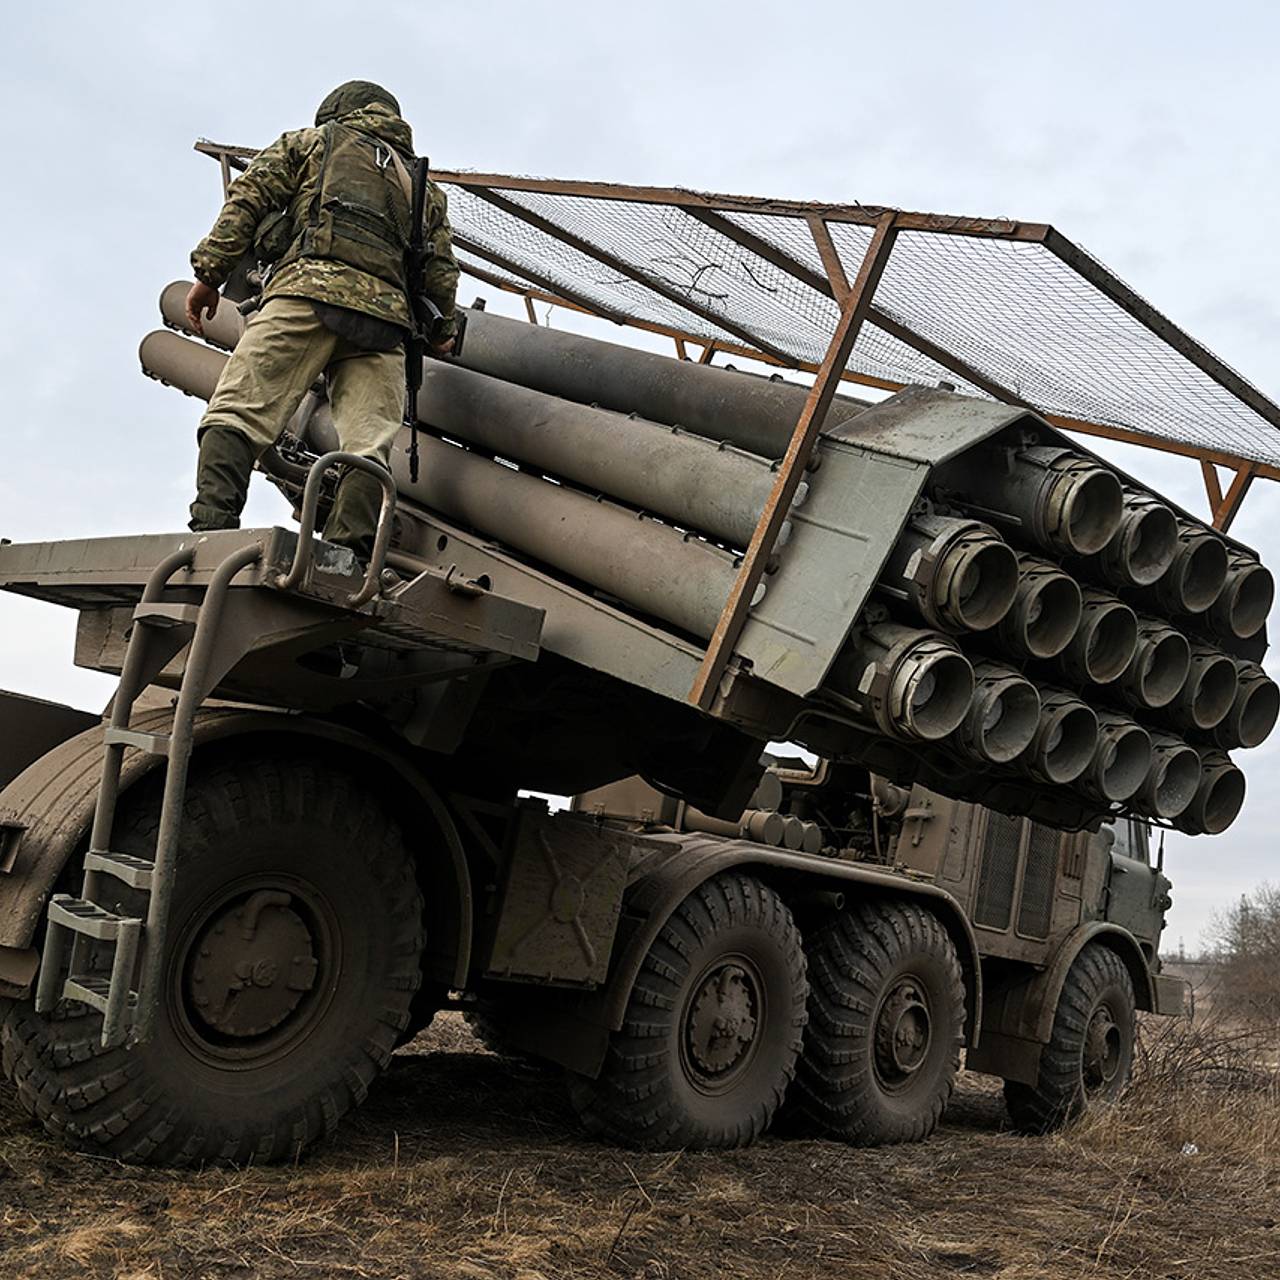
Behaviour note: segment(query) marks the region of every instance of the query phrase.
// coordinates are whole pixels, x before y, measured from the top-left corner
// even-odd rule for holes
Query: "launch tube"
[[[1041,708],[1039,720],[1031,743],[1017,762],[1019,768],[1045,783],[1063,785],[1075,782],[1089,765],[1095,754],[1098,738],[1098,721],[1095,711],[1072,693],[1041,685],[1038,689]]]
[[[1274,729],[1280,709],[1280,688],[1269,678],[1258,664],[1247,660],[1235,660],[1238,679],[1236,694],[1229,712],[1212,731],[1213,738],[1223,749],[1252,748],[1260,745]]]
[[[1208,645],[1194,642],[1190,647],[1190,665],[1187,680],[1169,707],[1169,714],[1176,723],[1189,729],[1211,730],[1223,721],[1231,710],[1238,691],[1238,675],[1235,662],[1231,658]]]
[[[1125,488],[1119,528],[1097,557],[1096,564],[1102,575],[1114,586],[1148,586],[1162,577],[1172,563],[1178,543],[1178,522],[1170,508],[1149,494]]]
[[[774,460],[784,455],[809,393],[802,385],[694,363],[500,316],[488,311],[467,312],[467,334],[458,363],[467,368],[554,396],[625,413],[636,413],[648,420],[685,429],[715,440],[726,440],[763,457]],[[832,426],[868,407],[867,402],[838,396],[827,414]]]
[[[1199,753],[1183,740],[1173,735],[1151,731],[1151,761],[1146,778],[1134,799],[1136,806],[1147,815],[1164,819],[1173,819],[1186,810],[1194,798],[1200,783],[1201,763]]]
[[[975,691],[969,710],[948,741],[966,756],[980,763],[1005,764],[1020,756],[1030,744],[1036,732],[1040,717],[1040,699],[1035,687],[1014,670],[998,662],[978,661],[974,663]]]
[[[1054,555],[1091,555],[1100,551],[1114,538],[1122,516],[1123,492],[1117,477],[1097,463],[1069,449],[1053,446],[1027,446],[1014,449],[977,449],[935,469],[935,482],[953,501],[980,509],[981,516],[1011,527],[1022,537]]]
[[[1012,607],[998,625],[996,633],[1001,646],[1016,657],[1046,659],[1054,657],[1064,649],[1078,630],[1082,608],[1081,590],[1075,579],[1048,561],[1027,553],[1018,553],[1019,576]]]
[[[733,557],[663,524],[569,488],[518,471],[428,436],[421,441],[421,473],[416,485],[409,480],[407,455],[400,446],[392,449],[391,468],[400,494],[447,517],[471,526],[532,557],[603,590],[634,607],[704,640],[711,636],[737,572]],[[170,333],[158,332],[145,338],[141,352],[147,372],[197,395],[207,395],[209,373],[227,357]],[[762,598],[762,582],[752,603]]]
[[[1264,626],[1274,600],[1275,585],[1272,573],[1251,556],[1232,549],[1228,554],[1226,581],[1222,591],[1209,610],[1209,621],[1215,632],[1225,638],[1250,639]]]
[[[1000,621],[1008,611],[1018,586],[1018,568],[1015,553],[994,530],[978,521],[920,513],[911,516],[891,551],[879,583],[883,591],[908,604],[926,623],[941,630],[954,632],[986,630]]]
[[[1102,712],[1098,714],[1098,742],[1093,758],[1078,781],[1080,789],[1095,798],[1107,803],[1121,802],[1134,796],[1145,783],[1151,764],[1152,746],[1149,732],[1129,717],[1118,713]]]
[[[1192,835],[1220,833],[1232,824],[1238,815],[1245,798],[1245,777],[1224,752],[1213,748],[1197,748],[1202,767],[1201,780],[1190,806],[1174,820],[1174,825],[1180,830]]]
[[[1227,546],[1219,537],[1200,526],[1185,520],[1179,520],[1178,546],[1169,569],[1154,585],[1152,593],[1162,611],[1192,615],[1203,613],[1213,605],[1225,587],[1227,571]]]
[[[876,624],[857,635],[835,663],[831,688],[852,702],[887,736],[904,740],[935,740],[945,737],[959,726],[969,707],[974,691],[973,667],[952,641],[943,635],[889,623]]]
[[[1117,689],[1129,705],[1144,709],[1158,709],[1167,706],[1185,686],[1190,669],[1190,644],[1183,634],[1160,620],[1139,614],[1137,621],[1137,643],[1133,657],[1119,679]]]
[[[214,317],[202,319],[203,340],[228,352],[236,346],[244,330],[246,321],[232,301],[224,297],[220,301]],[[165,323],[170,327],[186,333],[194,333],[186,320],[186,297],[193,283],[189,281],[174,281],[163,290],[160,297],[160,310]]]
[[[1075,634],[1058,659],[1059,665],[1076,681],[1106,684],[1118,679],[1130,664],[1137,646],[1138,628],[1136,616],[1130,608],[1109,592],[1093,587],[1083,587],[1082,592],[1082,611],[1080,624]]]
[[[530,464],[601,493],[741,547],[748,546],[776,478],[770,465],[755,457],[643,419],[570,402],[443,362],[427,360],[418,401],[418,417],[442,433],[510,459]],[[808,485],[802,485],[795,506],[804,500]]]

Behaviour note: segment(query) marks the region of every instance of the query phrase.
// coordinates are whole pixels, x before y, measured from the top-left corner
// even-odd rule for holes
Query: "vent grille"
[[[973,923],[990,928],[1005,930],[1009,926],[1017,876],[1022,820],[993,812],[989,812]]]
[[[1050,929],[1060,833],[1050,828],[1032,823],[1018,919],[1018,934],[1039,939],[1047,937]]]

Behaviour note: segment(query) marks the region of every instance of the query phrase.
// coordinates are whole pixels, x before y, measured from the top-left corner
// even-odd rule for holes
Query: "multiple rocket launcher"
[[[1255,557],[1074,448],[1000,438],[967,449],[931,468],[927,488],[888,553],[877,584],[813,700],[851,712],[870,734],[929,757],[935,786],[948,765],[1069,793],[1095,813],[1126,809],[1195,833],[1223,831],[1244,802],[1244,779],[1226,752],[1261,744],[1280,715],[1280,690],[1259,667],[1274,580]],[[807,392],[795,384],[697,365],[475,311],[459,362],[427,361],[417,414],[439,435],[423,439],[421,478],[410,483],[402,449],[391,463],[402,500],[465,524],[687,636],[709,639]],[[159,330],[141,344],[145,372],[207,400],[226,358],[220,351]],[[314,396],[293,421],[290,431],[318,453],[336,443],[326,405]],[[215,347],[233,348],[244,322],[226,305],[204,333]],[[163,292],[160,311],[171,328],[185,329],[183,283]],[[868,408],[864,402],[837,396],[827,420],[836,425]],[[810,489],[805,483],[793,502],[802,511]],[[786,526],[778,548],[785,573]]]

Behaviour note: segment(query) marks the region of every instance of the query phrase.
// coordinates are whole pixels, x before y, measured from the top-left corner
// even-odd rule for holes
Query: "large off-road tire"
[[[372,1080],[386,1066],[420,980],[422,903],[401,832],[374,794],[346,773],[313,759],[226,755],[191,770],[156,1034],[145,1044],[105,1050],[99,1046],[100,1014],[68,1001],[46,1016],[37,1015],[29,1001],[10,1005],[0,1028],[4,1069],[28,1111],[69,1145],[132,1162],[175,1165],[287,1160],[332,1131],[344,1113],[363,1100]],[[116,849],[145,855],[151,851],[158,814],[158,786],[124,798],[116,825]],[[144,904],[122,888],[119,905],[137,912]]]
[[[1025,1133],[1047,1133],[1082,1113],[1088,1106],[1112,1103],[1124,1092],[1132,1073],[1136,1027],[1136,1004],[1131,976],[1121,958],[1110,948],[1093,942],[1083,948],[1071,966],[1058,1002],[1050,1041],[1042,1051],[1037,1083],[1033,1086],[1015,1081],[1005,1081],[1004,1096],[1014,1127]]]
[[[715,876],[692,892],[668,919],[646,956],[629,999],[622,1028],[614,1033],[599,1078],[571,1077],[571,1098],[588,1131],[624,1145],[648,1149],[740,1147],[751,1142],[768,1127],[793,1076],[805,1019],[805,962],[799,934],[788,907],[773,889],[752,876],[731,872]]]
[[[913,902],[869,900],[853,904],[807,932],[806,949],[810,987],[807,1024],[794,1093],[800,1109],[829,1133],[862,1146],[921,1141],[934,1130],[952,1093],[963,1037],[965,994],[962,972],[953,942],[935,915]]]

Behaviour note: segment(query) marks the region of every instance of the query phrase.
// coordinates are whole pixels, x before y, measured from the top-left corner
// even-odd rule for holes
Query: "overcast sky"
[[[0,56],[0,148],[6,171],[0,221],[4,289],[0,320],[4,455],[0,473],[0,534],[19,541],[182,528],[187,516],[198,406],[138,374],[137,341],[158,323],[155,300],[163,284],[187,273],[187,255],[218,209],[216,166],[190,150],[196,136],[257,146],[309,121],[320,98],[342,79],[373,78],[394,90],[416,131],[417,148],[438,165],[866,203],[1053,222],[1272,396],[1279,395],[1280,161],[1274,64],[1280,8],[1272,3],[978,3],[646,3],[380,3],[369,8],[315,0],[309,4],[58,4],[6,6]],[[1280,743],[1245,755],[1251,794],[1241,821],[1219,839],[1170,838],[1167,859],[1176,898],[1167,943],[1196,946],[1212,911],[1266,877],[1279,878]],[[0,596],[0,685],[98,709],[113,682],[70,667],[74,613]],[[1148,483],[1202,513],[1205,507],[1197,464],[1132,449],[1111,454]],[[1280,489],[1257,485],[1233,531],[1280,567]],[[249,515],[279,520],[280,500],[258,480]]]

